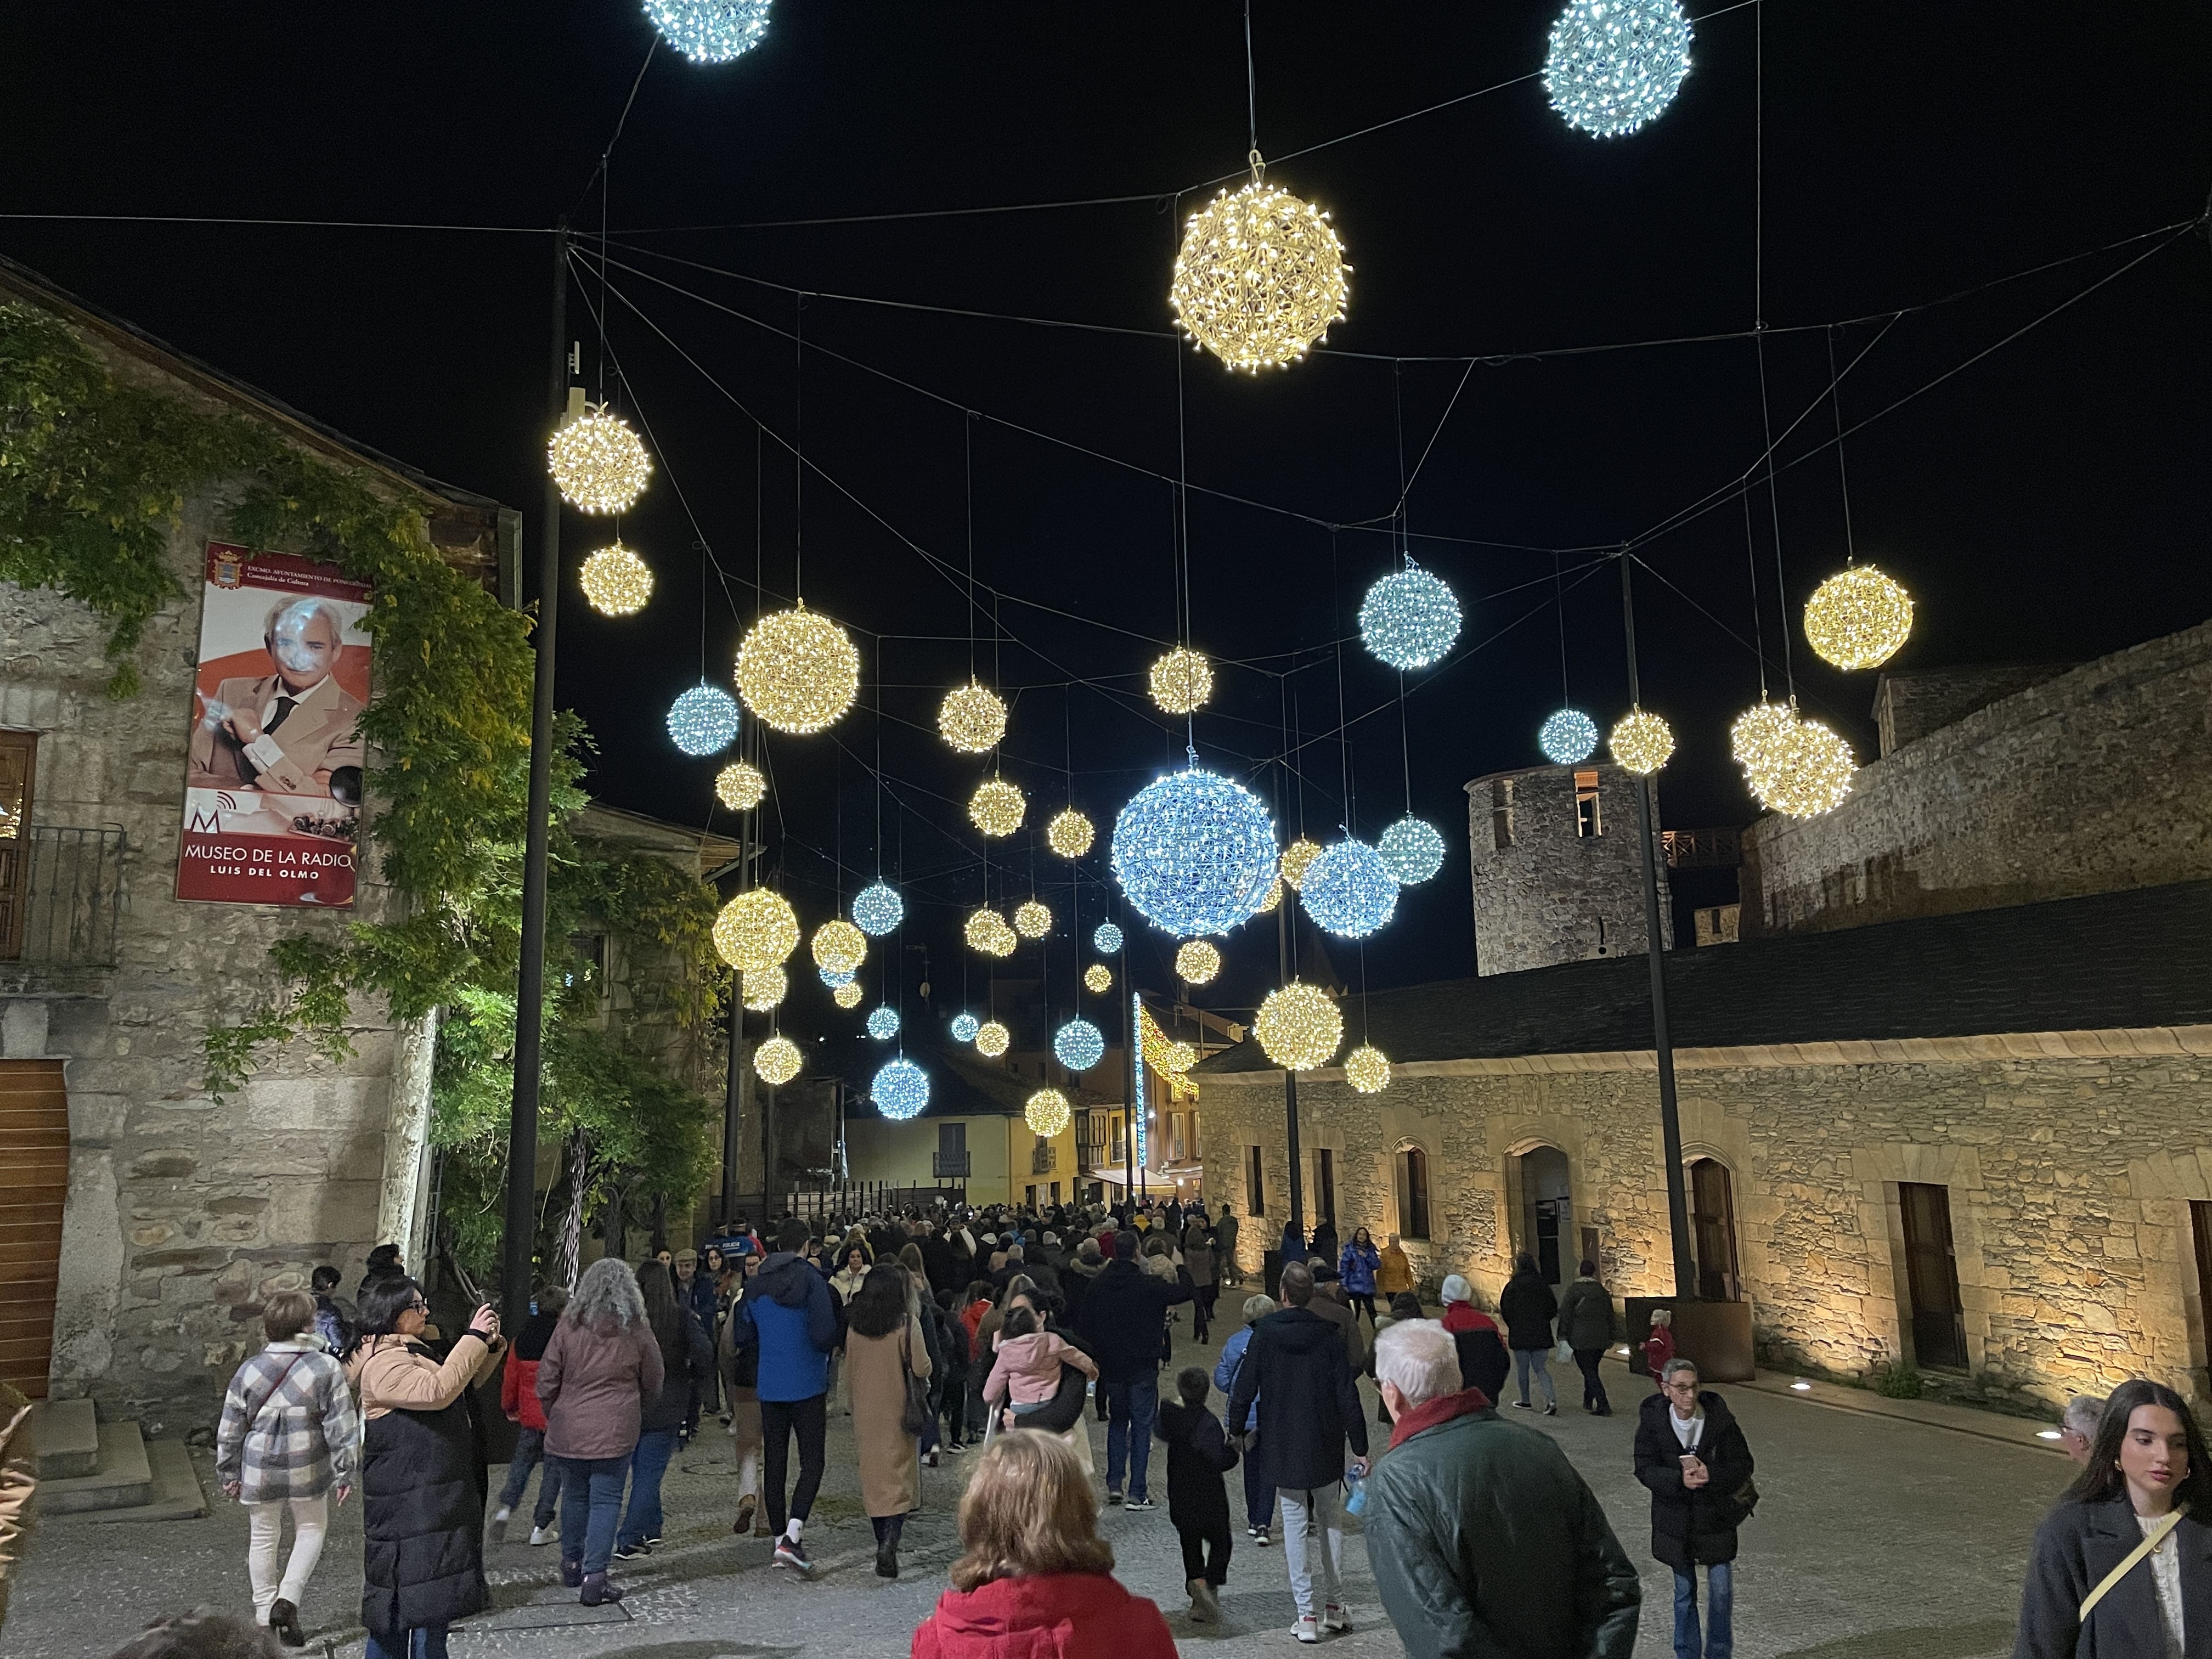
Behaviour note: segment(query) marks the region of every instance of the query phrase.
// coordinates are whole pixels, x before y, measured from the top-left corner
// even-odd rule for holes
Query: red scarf
[[[1411,1437],[1463,1415],[1492,1409],[1493,1402],[1480,1388],[1469,1387],[1456,1393],[1434,1398],[1409,1411],[1397,1419],[1392,1430],[1389,1447],[1394,1450]]]

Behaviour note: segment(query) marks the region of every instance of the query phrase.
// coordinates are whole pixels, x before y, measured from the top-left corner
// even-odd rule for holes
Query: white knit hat
[[[1464,1276],[1455,1273],[1446,1277],[1442,1283],[1442,1297],[1445,1303],[1471,1303],[1473,1299],[1473,1290],[1469,1282]]]

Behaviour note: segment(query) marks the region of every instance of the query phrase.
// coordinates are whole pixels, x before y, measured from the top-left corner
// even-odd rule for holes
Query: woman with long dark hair
[[[2108,1400],[2085,1468],[2037,1531],[2024,1589],[2014,1659],[2206,1659],[2212,1653],[2212,1456],[2186,1403],[2166,1385],[2137,1379],[2121,1384]]]
[[[909,1274],[895,1261],[879,1261],[871,1268],[848,1310],[848,1373],[862,1495],[878,1545],[877,1572],[895,1578],[904,1517],[920,1504],[919,1440],[904,1425],[908,1373],[927,1380],[933,1365],[920,1322],[909,1307]]]
[[[713,1370],[713,1348],[695,1312],[679,1299],[673,1274],[659,1261],[650,1260],[639,1266],[635,1274],[647,1323],[661,1357],[664,1374],[660,1389],[641,1407],[639,1438],[630,1457],[629,1504],[617,1531],[614,1559],[625,1560],[647,1554],[662,1540],[661,1485],[684,1425],[693,1391]]]

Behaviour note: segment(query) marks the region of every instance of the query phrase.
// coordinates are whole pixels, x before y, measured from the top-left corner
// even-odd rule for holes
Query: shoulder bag
[[[2159,1548],[2188,1511],[2188,1505],[2181,1504],[2158,1525],[2093,1589],[2079,1607],[2078,1621],[2085,1625],[2095,1607],[2137,1565]]]
[[[904,1391],[901,1423],[902,1432],[918,1437],[926,1435],[932,1425],[933,1415],[929,1404],[927,1382],[914,1372],[911,1364],[910,1323],[901,1330],[900,1352]]]

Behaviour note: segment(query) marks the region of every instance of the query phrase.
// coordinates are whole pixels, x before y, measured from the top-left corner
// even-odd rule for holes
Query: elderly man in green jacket
[[[1590,1491],[1553,1440],[1539,1431],[1502,1420],[1480,1389],[1463,1388],[1453,1338],[1435,1321],[1397,1322],[1377,1340],[1374,1364],[1380,1389],[1395,1422],[1389,1446],[1369,1474],[1363,1522],[1380,1598],[1412,1659],[1627,1659],[1634,1645],[1641,1598],[1638,1576]]]

